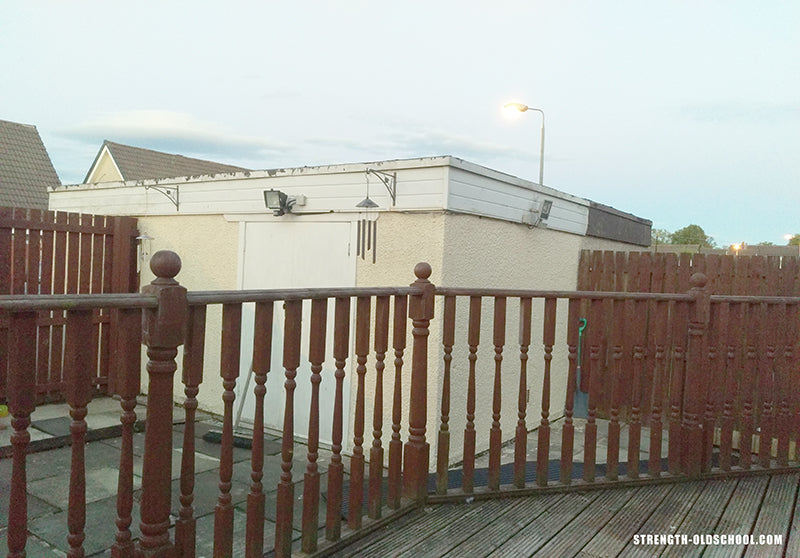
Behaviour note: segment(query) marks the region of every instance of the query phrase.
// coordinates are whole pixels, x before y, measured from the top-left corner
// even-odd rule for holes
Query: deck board
[[[796,491],[795,496],[795,502],[793,506],[793,515],[788,530],[788,539],[786,542],[785,552],[784,556],[790,557],[793,556],[800,556],[800,499]]]
[[[568,494],[535,520],[530,522],[513,536],[507,540],[492,553],[492,557],[517,557],[530,554],[545,544],[557,533],[596,500],[604,498],[610,494],[606,491],[596,491],[583,493],[577,492]]]
[[[752,531],[755,536],[762,535],[783,535],[783,546],[771,545],[749,546],[744,554],[745,558],[770,557],[780,554],[787,538],[787,527],[792,519],[793,505],[797,496],[798,484],[800,480],[800,475],[796,474],[772,476],[755,524]],[[798,556],[797,552],[790,553],[786,552],[785,556]]]
[[[645,535],[661,535],[674,534],[689,512],[706,484],[704,480],[670,485],[670,491],[642,526],[638,529],[638,534]],[[632,536],[623,551],[619,554],[620,558],[648,558],[655,555],[659,555],[666,545],[650,545],[644,544],[634,545]]]
[[[711,533],[716,526],[725,510],[727,503],[738,485],[738,479],[726,479],[721,481],[707,482],[691,509],[679,526],[675,534],[691,537],[696,534],[704,534]],[[673,544],[665,546],[661,555],[679,558],[693,558],[702,555],[702,547],[694,545]]]
[[[544,494],[539,498],[527,498],[521,499],[514,505],[510,505],[506,512],[494,518],[485,518],[490,523],[484,528],[471,533],[469,537],[460,544],[455,546],[447,553],[442,556],[446,558],[481,557],[491,556],[499,547],[523,528],[544,513],[559,501],[567,496],[560,494]]]
[[[555,556],[575,556],[618,512],[624,506],[630,501],[637,489],[633,488],[621,489],[612,490],[594,505],[588,507],[578,516],[561,530],[556,537],[552,538],[532,556],[544,558],[551,558]]]
[[[620,553],[635,534],[657,508],[673,487],[666,485],[652,485],[635,490],[633,496],[584,547],[577,556],[587,558],[606,555],[615,556]]]
[[[712,557],[725,556],[800,557],[800,505],[798,501],[799,473],[792,473],[682,482],[535,494],[530,496],[454,504],[429,504],[426,508],[408,515],[338,552],[333,556],[384,557],[515,557],[524,556],[595,557],[617,556],[627,558],[694,556]],[[761,546],[696,544],[691,540],[694,535],[750,535],[783,535],[782,544]],[[689,544],[660,545],[632,544],[634,535],[687,535]]]
[[[470,537],[474,533],[486,525],[487,521],[498,516],[503,516],[516,506],[509,506],[507,502],[500,500],[492,500],[476,504],[468,505],[462,516],[437,532],[437,536],[422,539],[402,553],[396,553],[397,558],[417,558],[421,556],[441,556]]]
[[[757,517],[760,504],[769,483],[769,477],[765,476],[742,478],[730,499],[723,514],[714,530],[705,532],[721,535],[735,534],[750,534]],[[726,545],[696,547],[704,550],[704,556],[709,556],[715,558],[732,558],[741,556],[747,545]]]

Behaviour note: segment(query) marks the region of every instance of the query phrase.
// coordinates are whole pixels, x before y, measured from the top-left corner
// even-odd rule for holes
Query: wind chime
[[[366,190],[366,198],[355,206],[364,210],[363,217],[358,221],[357,232],[357,253],[365,261],[367,252],[372,251],[372,263],[376,263],[377,249],[376,251],[377,239],[377,212],[371,219],[370,210],[378,207],[377,203],[370,199],[369,194],[369,171],[365,172]]]
[[[355,206],[364,211],[363,216],[358,222],[357,235],[357,252],[365,261],[368,252],[372,252],[372,263],[376,263],[377,251],[377,212],[369,213],[380,206],[369,197],[370,180],[369,180],[370,174],[376,176],[385,186],[392,200],[392,206],[396,205],[396,173],[390,173],[369,169],[365,169],[366,195],[365,199],[360,202]]]

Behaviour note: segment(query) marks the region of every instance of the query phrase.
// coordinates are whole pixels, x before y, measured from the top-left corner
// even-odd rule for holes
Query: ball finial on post
[[[150,269],[157,278],[152,282],[155,284],[173,284],[178,282],[173,279],[181,271],[181,259],[175,252],[167,250],[161,250],[154,253],[150,260]]]
[[[432,269],[429,263],[425,262],[421,262],[416,265],[414,269],[414,273],[418,280],[427,280],[431,275]]]

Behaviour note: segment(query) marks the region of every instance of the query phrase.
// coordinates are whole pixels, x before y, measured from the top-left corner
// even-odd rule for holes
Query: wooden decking
[[[562,493],[545,493],[527,497],[487,500],[456,504],[434,504],[406,516],[344,549],[334,556],[378,557],[513,557],[528,556],[547,557],[651,557],[737,556],[800,557],[800,510],[797,499],[800,473],[788,474],[758,475],[718,480],[706,480]],[[734,540],[713,539],[713,535],[730,537]]]

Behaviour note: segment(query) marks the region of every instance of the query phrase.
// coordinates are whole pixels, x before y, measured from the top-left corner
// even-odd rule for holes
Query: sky
[[[254,170],[449,155],[538,182],[541,115],[531,110],[508,120],[501,106],[512,100],[543,110],[545,117],[544,184],[652,220],[654,227],[671,231],[696,223],[719,244],[771,242],[785,245],[784,235],[800,231],[800,1],[587,1],[325,1],[128,2],[36,0],[21,2],[0,0],[0,119],[36,125],[63,184],[81,183],[105,139],[142,147],[243,166]]]

